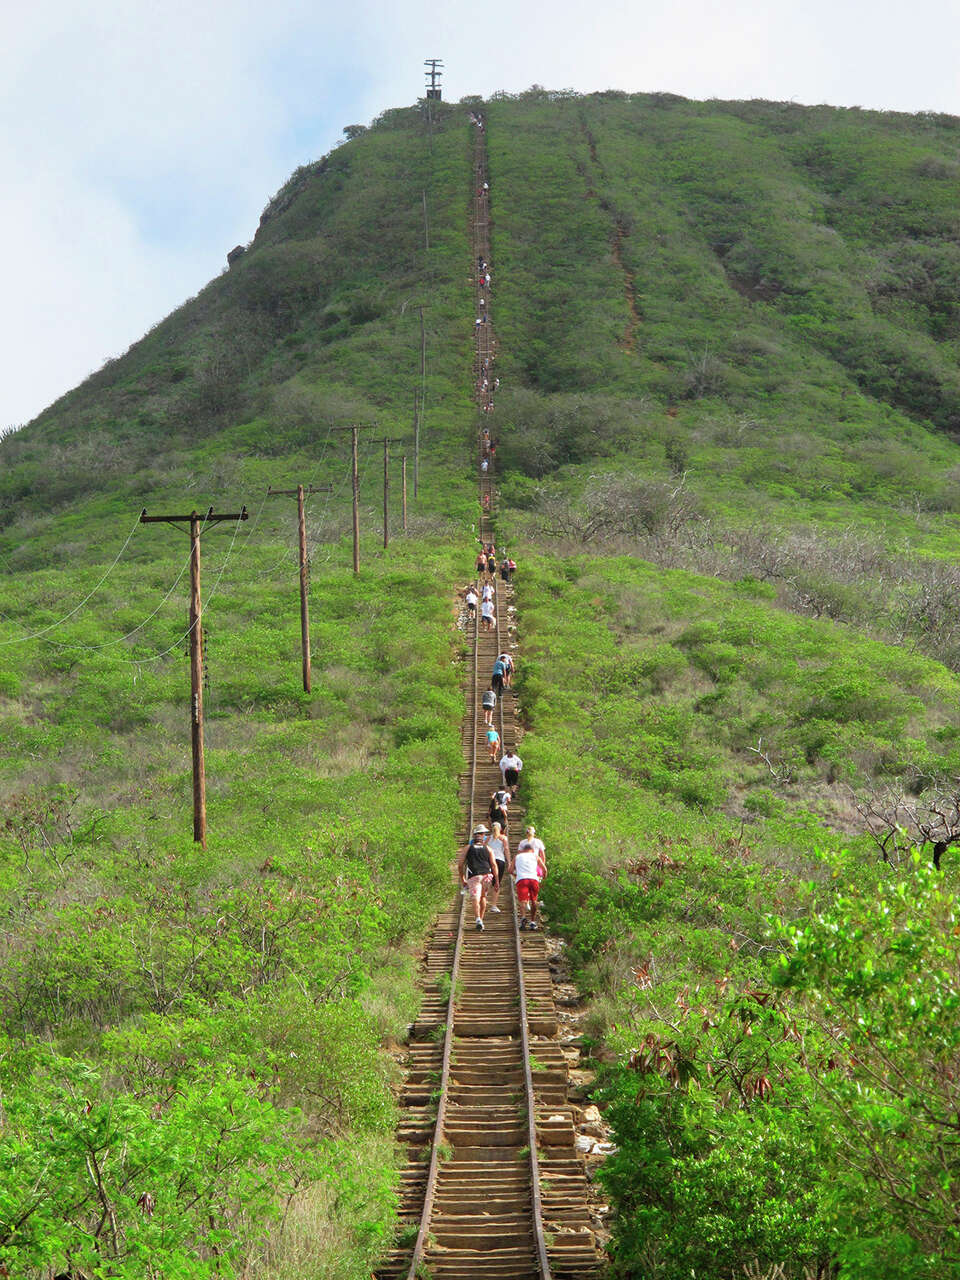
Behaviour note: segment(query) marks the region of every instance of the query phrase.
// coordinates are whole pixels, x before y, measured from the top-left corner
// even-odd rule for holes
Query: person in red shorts
[[[526,827],[525,835],[518,845],[515,857],[513,870],[516,880],[516,889],[521,919],[520,930],[535,930],[539,928],[536,917],[540,881],[545,877],[547,869],[543,842],[537,838],[535,829],[532,825]]]

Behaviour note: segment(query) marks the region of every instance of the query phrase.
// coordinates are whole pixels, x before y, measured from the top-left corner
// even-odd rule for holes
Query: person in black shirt
[[[476,930],[484,931],[483,919],[487,906],[487,895],[491,884],[499,885],[499,876],[497,863],[487,843],[489,833],[487,827],[480,823],[475,829],[468,844],[463,849],[458,859],[458,872],[474,903]]]
[[[492,792],[489,808],[489,816],[492,824],[498,823],[504,832],[508,832],[508,807],[511,797],[509,790],[504,788]]]

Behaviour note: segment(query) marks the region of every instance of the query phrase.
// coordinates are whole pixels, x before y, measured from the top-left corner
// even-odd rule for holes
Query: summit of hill
[[[959,498],[953,448],[960,425],[957,184],[958,119],[762,102],[691,102],[669,95],[603,93],[586,96],[533,91],[489,102],[492,172],[497,182],[498,302],[513,437],[511,463],[520,476],[577,479],[571,468],[615,453],[646,470],[667,441],[713,509],[748,507],[784,517],[837,520],[848,506],[888,529],[913,508],[954,516]],[[431,338],[430,395],[442,414],[470,357],[459,316],[468,305],[462,212],[467,172],[459,136],[467,107],[439,103],[428,126],[419,108],[389,111],[320,161],[298,170],[268,205],[244,256],[142,340],[4,442],[0,516],[7,531],[26,496],[55,509],[102,491],[151,492],[160,471],[200,456],[279,457],[314,445],[323,424],[376,417],[392,434],[412,420],[417,304],[427,303]]]

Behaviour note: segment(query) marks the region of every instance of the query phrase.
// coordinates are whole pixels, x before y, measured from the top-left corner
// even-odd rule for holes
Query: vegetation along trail
[[[408,1145],[401,1214],[408,1227],[400,1245],[378,1272],[381,1277],[430,1275],[438,1280],[473,1276],[532,1280],[593,1275],[601,1261],[591,1227],[584,1167],[574,1148],[574,1116],[568,1101],[568,1055],[576,1060],[578,1050],[561,1045],[543,934],[519,929],[514,882],[505,875],[499,913],[488,913],[484,932],[474,928],[465,895],[438,922],[426,960],[428,993],[411,1037],[400,1139]],[[465,673],[464,770],[460,795],[464,842],[469,840],[502,776],[495,760],[487,757],[481,697],[498,654],[516,648],[512,584],[487,574],[494,591],[495,625],[483,629],[475,609],[466,621],[472,632],[472,654]],[[492,422],[495,346],[489,285],[489,188],[482,126],[477,125],[473,246],[476,263],[478,315],[476,353],[477,390],[483,423]],[[484,548],[494,544],[494,462],[486,426],[479,437],[479,541]],[[516,745],[516,702],[509,687],[498,700],[495,722],[504,752]],[[519,799],[510,807],[509,834],[516,847],[525,814]]]
[[[0,1275],[26,1280],[349,1280],[602,1274],[635,1280],[956,1280],[960,1273],[960,266],[956,211],[960,117],[538,88],[392,109],[289,177],[227,269],[130,349],[0,443]],[[189,666],[191,560],[185,535],[139,524],[137,513],[242,512],[249,520],[202,520],[202,671]],[[203,705],[208,843],[192,839],[192,724]],[[517,861],[477,930],[474,905],[485,848]],[[489,807],[503,751],[523,758],[516,803]],[[309,587],[311,680],[304,682],[303,586]],[[471,594],[477,539],[496,544],[496,578],[485,556]],[[547,857],[541,872],[521,838],[532,820]],[[472,874],[466,899],[450,874],[458,847]],[[499,704],[494,658],[517,656]],[[528,929],[535,882],[550,932]],[[413,408],[412,494],[400,504]],[[479,832],[494,821],[509,826],[509,848]],[[453,586],[464,596],[452,636]]]

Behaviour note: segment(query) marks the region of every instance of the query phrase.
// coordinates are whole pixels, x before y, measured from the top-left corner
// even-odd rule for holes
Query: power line
[[[86,596],[72,609],[54,622],[27,634],[0,641],[0,647],[6,647],[42,638],[61,628],[81,611],[106,583],[122,558],[140,522],[138,518],[107,571]],[[176,577],[156,607],[135,627],[120,636],[100,644],[92,645],[80,640],[65,640],[60,643],[64,649],[79,649],[88,653],[100,652],[122,644],[141,631],[158,615],[181,581],[190,563],[189,555]],[[239,521],[225,558],[206,603],[207,610],[218,591],[223,575],[231,559],[239,529]],[[190,633],[189,628],[174,644],[147,658],[135,658],[122,660],[131,665],[156,661],[174,651]],[[246,552],[265,509],[267,494],[265,493],[247,534],[237,554],[241,555]],[[319,522],[321,527],[325,523],[332,499],[341,496],[349,481],[348,471],[333,494],[327,492]],[[330,445],[332,428],[328,428],[314,474],[318,474]],[[263,577],[274,571],[290,552],[285,552],[283,557],[270,569],[259,571],[258,576]],[[14,619],[0,613],[0,619],[13,624]],[[206,526],[207,514],[202,517],[201,533]]]
[[[255,576],[259,579],[275,574],[277,570],[288,558],[293,552],[293,543],[284,550],[281,557],[266,569],[257,571]],[[326,492],[326,498],[322,512],[317,521],[321,529],[325,523],[334,491],[333,487],[324,485],[323,489],[315,489],[314,492]],[[349,471],[336,489],[336,495],[341,494],[349,479]],[[308,501],[305,509],[310,513],[311,507]]]
[[[100,589],[108,579],[121,559],[139,524],[139,516],[120,549],[115,559],[102,578],[83,600],[68,613],[58,620],[39,630],[27,635],[6,640],[0,642],[0,647],[27,642],[41,637],[58,628],[79,612]]]
[[[118,645],[124,642],[141,630],[159,613],[163,606],[173,593],[190,565],[190,554],[188,553],[184,563],[171,586],[167,591],[156,608],[136,627],[122,636],[98,645],[90,645],[80,641],[64,641],[62,648],[79,648],[89,652],[94,652]]]
[[[125,665],[138,666],[157,661],[166,656],[178,648],[193,633],[193,623],[177,638],[174,643],[167,648],[150,656],[127,659],[118,659]],[[204,609],[204,613],[209,612],[211,602],[216,595],[225,570],[230,559],[242,519],[238,517],[236,526],[224,560],[213,588],[208,595]],[[182,569],[177,581],[184,575]],[[193,553],[186,563],[189,565]],[[203,532],[203,526],[199,532]]]
[[[324,462],[330,442],[333,428],[328,425],[327,434],[325,438],[311,478],[307,485],[307,489],[316,489],[315,482]],[[287,558],[293,549],[292,542],[290,547],[286,549],[281,557],[266,569],[257,571],[256,575],[258,579],[272,575]],[[328,491],[321,523],[325,520],[330,501],[330,495]],[[258,517],[262,511],[266,501],[267,493],[263,499]],[[244,547],[249,541],[249,537],[245,542]],[[307,503],[308,510],[311,505]]]

